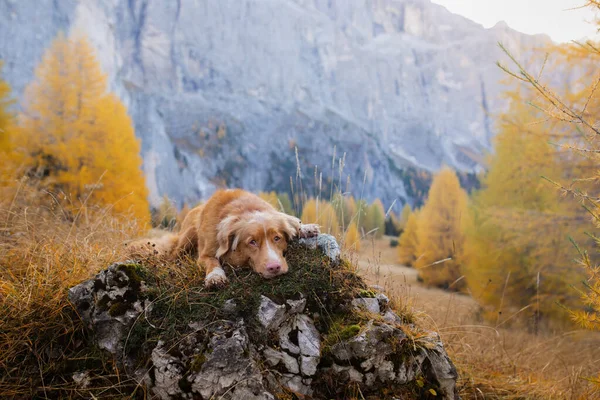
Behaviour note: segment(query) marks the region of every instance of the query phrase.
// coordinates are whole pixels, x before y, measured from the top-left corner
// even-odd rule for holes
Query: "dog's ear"
[[[239,218],[235,216],[229,216],[222,220],[219,224],[217,228],[217,236],[218,248],[216,254],[217,259],[221,257],[225,254],[230,250],[235,250],[237,246],[239,238],[238,236],[239,224]]]

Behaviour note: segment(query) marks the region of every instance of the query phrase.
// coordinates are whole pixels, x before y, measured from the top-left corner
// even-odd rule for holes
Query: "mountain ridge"
[[[323,185],[350,181],[349,191],[368,199],[381,198],[387,205],[416,201],[405,180],[409,169],[438,170],[444,163],[466,173],[482,170],[476,156],[490,150],[494,129],[490,116],[507,106],[500,97],[502,72],[494,65],[503,55],[496,43],[502,41],[515,55],[551,43],[545,35],[527,36],[501,24],[488,29],[427,0],[378,0],[350,4],[341,0],[211,1],[201,4],[188,0],[169,2],[94,0],[39,1],[34,8],[29,1],[4,0],[0,2],[0,22],[5,33],[0,38],[0,56],[5,62],[4,75],[20,97],[46,47],[59,31],[88,36],[109,79],[111,87],[128,107],[140,139],[151,203],[156,206],[165,194],[181,205],[208,197],[217,186],[228,185],[253,190],[289,190],[296,177],[296,146],[308,195],[319,186],[314,170],[316,164],[323,175]],[[339,160],[332,163],[334,148],[338,158],[346,154],[344,173],[339,177]]]

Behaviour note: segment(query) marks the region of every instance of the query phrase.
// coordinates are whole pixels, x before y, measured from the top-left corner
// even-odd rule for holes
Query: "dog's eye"
[[[273,240],[275,241],[273,242],[279,242],[281,239],[281,237],[277,236],[275,236]]]
[[[258,243],[254,240],[252,240],[248,243],[252,246],[257,247],[258,245]]]

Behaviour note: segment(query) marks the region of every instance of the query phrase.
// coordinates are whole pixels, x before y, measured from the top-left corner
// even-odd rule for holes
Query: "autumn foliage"
[[[455,290],[461,290],[465,285],[464,280],[460,279],[462,275],[461,269],[464,244],[464,237],[462,229],[463,219],[467,214],[467,193],[461,188],[456,174],[448,168],[443,168],[434,178],[429,193],[428,198],[420,213],[417,231],[417,254],[419,255],[415,261],[415,267],[419,269],[419,274],[427,285],[451,288]]]
[[[149,222],[149,209],[144,177],[141,168],[140,144],[135,136],[132,122],[125,107],[115,95],[107,92],[107,79],[100,66],[89,43],[83,38],[73,39],[59,36],[47,51],[36,70],[35,79],[26,89],[22,113],[12,138],[13,151],[9,160],[17,172],[28,176],[39,188],[56,194],[64,210],[73,212],[83,204],[101,206],[110,205],[114,214],[128,214],[143,222]]]
[[[414,266],[415,262],[419,257],[418,250],[419,252],[418,239],[418,210],[409,215],[403,231],[398,240],[398,262],[403,265],[410,266]]]

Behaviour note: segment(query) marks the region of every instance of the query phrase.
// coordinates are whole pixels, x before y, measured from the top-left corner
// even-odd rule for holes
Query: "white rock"
[[[277,351],[271,348],[266,348],[263,353],[267,362],[268,362],[270,366],[275,366],[281,362],[283,363],[285,367],[290,373],[297,374],[300,372],[298,360],[287,353],[283,352]]]
[[[380,307],[379,302],[377,298],[356,298],[352,300],[352,305],[358,310],[365,310],[374,313],[380,313]]]
[[[261,295],[261,301],[258,312],[258,318],[261,324],[266,328],[270,330],[273,329],[277,329],[286,317],[286,309],[285,305],[279,305],[275,303],[267,297]]]

